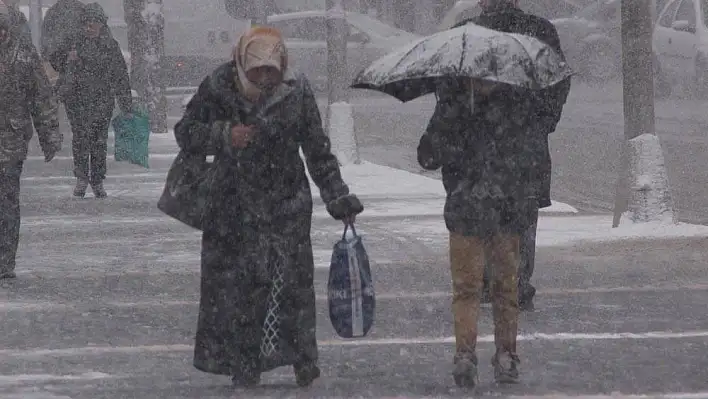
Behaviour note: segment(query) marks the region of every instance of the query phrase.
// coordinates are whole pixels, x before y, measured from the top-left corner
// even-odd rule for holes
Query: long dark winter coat
[[[312,206],[311,191],[299,150],[303,150],[311,176],[319,188],[324,202],[328,203],[350,192],[341,177],[337,160],[330,150],[330,141],[323,131],[315,98],[305,77],[287,78],[266,104],[256,107],[236,91],[234,63],[227,63],[202,82],[196,94],[189,103],[184,117],[174,128],[180,149],[201,154],[209,149],[215,152],[215,170],[205,213],[202,245],[201,300],[194,358],[195,367],[206,372],[235,376],[240,375],[250,368],[262,371],[285,365],[318,361],[315,331],[315,296],[313,288],[314,265],[310,237]],[[241,123],[257,125],[258,133],[246,149],[238,150],[231,146],[230,126]]]
[[[540,176],[538,183],[540,187],[538,202],[540,208],[551,206],[550,192],[551,186],[551,159],[549,150],[548,135],[554,132],[561,117],[562,110],[570,90],[571,80],[569,78],[554,86],[534,93],[533,108],[533,117],[530,121],[534,127],[531,131],[533,140],[530,144],[530,150],[539,153],[539,162],[543,172]],[[501,2],[498,8],[487,11],[476,17],[462,22],[455,26],[460,26],[470,22],[492,29],[505,32],[522,34],[534,37],[542,41],[551,47],[564,58],[564,54],[561,48],[559,36],[553,24],[546,19],[526,13],[519,9]]]
[[[539,180],[538,153],[530,150],[531,141],[532,98],[527,91],[506,86],[485,97],[477,96],[474,101],[474,113],[469,89],[464,88],[464,82],[459,82],[439,91],[440,96],[433,115],[418,147],[418,160],[422,167],[431,170],[442,168],[443,183],[447,194],[444,213],[447,228],[452,232],[469,236],[487,237],[499,233],[509,233],[520,234],[530,226],[529,207],[538,196],[538,185],[533,183]]]

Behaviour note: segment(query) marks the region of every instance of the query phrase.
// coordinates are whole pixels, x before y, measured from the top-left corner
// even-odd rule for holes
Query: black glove
[[[332,217],[336,220],[342,220],[350,218],[360,213],[364,210],[364,206],[354,194],[348,194],[331,201],[327,205],[327,210]]]

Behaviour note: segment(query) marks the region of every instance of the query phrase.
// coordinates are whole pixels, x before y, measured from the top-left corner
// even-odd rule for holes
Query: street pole
[[[42,10],[42,0],[29,0],[29,23],[32,37],[32,41],[36,49],[41,49],[41,39],[42,17],[43,19]]]
[[[330,139],[333,151],[336,155],[340,164],[345,165],[350,163],[359,164],[360,160],[357,142],[354,128],[353,113],[351,105],[348,100],[348,89],[350,76],[346,61],[347,45],[349,38],[349,34],[345,11],[340,0],[328,0],[327,20],[327,87],[328,105],[325,120],[326,131]]]
[[[655,132],[653,61],[652,48],[652,33],[653,27],[651,2],[646,0],[622,0],[621,12],[624,118],[624,138],[620,173],[616,192],[613,227],[618,227],[623,213],[633,208],[633,220],[652,219],[647,214],[667,212],[650,210],[656,199],[663,203],[668,196],[668,185],[660,145]]]
[[[347,74],[346,61],[347,40],[346,19],[344,10],[339,0],[327,0],[327,21],[326,25],[327,35],[327,80],[326,85],[327,89],[328,107],[325,126],[329,126],[329,119],[330,115],[329,110],[332,104],[347,100],[346,83]]]
[[[150,115],[151,132],[155,133],[167,133],[167,105],[165,95],[165,89],[162,66],[162,61],[164,58],[164,27],[163,0],[146,0],[143,16],[147,30],[147,39],[144,47],[146,51],[145,56],[147,71],[147,84],[145,88],[145,102]]]

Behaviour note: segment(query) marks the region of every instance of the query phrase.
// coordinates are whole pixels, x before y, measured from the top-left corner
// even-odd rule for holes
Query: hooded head
[[[512,8],[517,8],[518,6],[519,0],[480,0],[479,4],[483,11],[488,12],[496,11],[501,9]]]
[[[287,69],[287,55],[282,36],[278,30],[270,27],[254,27],[241,36],[233,54],[238,74],[238,86],[246,97],[253,101],[269,95],[282,83],[283,77]]]
[[[81,19],[88,37],[95,38],[99,37],[107,23],[108,19],[102,7],[97,3],[89,3],[84,6],[83,14]]]

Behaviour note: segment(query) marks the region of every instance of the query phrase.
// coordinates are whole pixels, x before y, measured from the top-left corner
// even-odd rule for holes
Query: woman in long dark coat
[[[299,150],[303,150],[309,171],[331,216],[349,223],[364,208],[342,180],[336,157],[331,152],[329,139],[324,133],[318,108],[307,80],[303,77],[293,77],[288,73],[286,52],[280,34],[274,29],[261,27],[253,29],[242,37],[234,52],[234,61],[221,66],[205,79],[188,105],[184,116],[175,128],[176,141],[183,150],[198,154],[215,151],[214,173],[204,218],[202,249],[201,299],[194,359],[194,367],[206,372],[231,376],[236,386],[251,386],[259,383],[261,372],[293,364],[298,386],[309,386],[320,374],[315,329],[316,308],[313,285],[314,265],[310,236],[312,205],[311,191]]]

